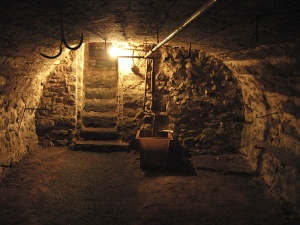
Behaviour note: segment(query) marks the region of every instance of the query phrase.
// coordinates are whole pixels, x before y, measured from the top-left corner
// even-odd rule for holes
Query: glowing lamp
[[[119,48],[118,48],[114,46],[110,48],[109,51],[109,55],[112,57],[117,57],[119,54],[119,50],[120,52]]]

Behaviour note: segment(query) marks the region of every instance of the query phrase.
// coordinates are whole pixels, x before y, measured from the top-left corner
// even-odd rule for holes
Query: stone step
[[[101,152],[118,152],[127,151],[128,149],[129,144],[121,141],[122,140],[112,141],[96,141],[88,140],[90,141],[80,140],[73,140],[74,144],[74,150],[84,151]]]
[[[92,69],[98,70],[99,69],[104,69],[117,70],[118,66],[117,61],[113,60],[105,60],[105,58],[101,57],[90,57],[89,60],[89,68]]]
[[[85,127],[96,127],[109,128],[115,127],[117,123],[118,113],[114,112],[107,112],[103,113],[95,112],[85,112],[85,110],[82,114],[82,122]]]
[[[85,87],[88,88],[113,88],[117,87],[118,83],[117,79],[101,79],[99,80],[94,80],[84,81]]]
[[[100,57],[104,59],[108,57],[106,52],[105,50],[105,46],[98,46],[96,47],[91,44],[90,43],[89,56],[91,58],[95,57],[99,58],[97,57],[101,58]]]
[[[85,74],[84,79],[85,81],[92,80],[90,81],[97,80],[103,80],[101,79],[108,80],[114,80],[118,79],[118,70],[108,70],[103,69],[99,70],[91,70],[86,73]]]
[[[117,88],[87,88],[86,86],[85,93],[85,98],[88,99],[116,99],[117,93]]]
[[[88,112],[92,111],[97,112],[115,112],[117,109],[117,100],[115,99],[85,99],[85,103],[84,110]]]
[[[103,128],[87,127],[83,127],[80,131],[80,138],[87,140],[117,140],[121,138],[121,136],[116,127],[108,128]]]

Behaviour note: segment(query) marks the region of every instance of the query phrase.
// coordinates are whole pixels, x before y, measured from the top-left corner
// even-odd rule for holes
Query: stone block
[[[104,69],[117,70],[117,63],[116,61],[104,60],[90,59],[89,62],[89,68],[92,69]]]
[[[55,100],[56,103],[62,103],[64,98],[62,97],[56,97]]]
[[[8,153],[2,153],[1,151],[0,156],[0,168],[3,167],[10,167],[11,165],[12,159],[12,155]]]
[[[49,128],[55,127],[53,126],[55,125],[53,120],[51,119],[39,119],[37,120],[36,121],[36,128],[38,132],[40,131],[44,131],[48,129]]]
[[[117,80],[115,79],[112,79],[108,80],[97,80],[89,81],[85,81],[85,86],[88,88],[113,88],[117,87]]]
[[[5,86],[7,81],[6,77],[2,76],[0,76],[0,92]]]
[[[117,108],[117,103],[115,99],[109,100],[95,100],[97,99],[89,100],[91,99],[87,100],[86,99],[84,109],[88,112],[94,111],[95,112],[115,112]]]
[[[172,115],[170,116],[175,116],[181,114],[181,111],[180,106],[173,102],[167,102],[166,106],[166,110],[167,114]]]
[[[189,138],[184,138],[183,143],[186,147],[188,147],[192,148],[196,147],[197,141],[196,142],[195,137],[187,137]]]
[[[115,127],[117,123],[117,117],[104,116],[100,115],[99,116],[95,115],[91,115],[89,116],[83,116],[82,118],[82,122],[84,126],[89,127]]]
[[[61,118],[56,118],[55,121],[55,126],[59,127],[68,128],[75,128],[75,124],[76,124],[75,118],[71,117],[59,117]]]
[[[86,88],[85,95],[86,98],[94,99],[92,98],[99,99],[109,99],[116,98],[117,92],[117,88]]]
[[[95,57],[104,58],[102,59],[107,58],[107,55],[104,49],[102,49],[90,48],[89,55],[91,57]]]

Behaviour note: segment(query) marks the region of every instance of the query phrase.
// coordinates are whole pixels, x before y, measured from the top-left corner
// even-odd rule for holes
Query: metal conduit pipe
[[[150,51],[143,57],[146,58],[150,56],[150,55],[164,44],[169,41],[175,36],[183,30],[191,23],[195,20],[206,11],[214,5],[217,1],[218,0],[210,0],[207,2],[199,9],[189,18],[178,28],[172,32],[169,36],[162,41]]]
[[[117,56],[117,58],[144,58],[144,56]],[[148,58],[150,58],[149,56]]]

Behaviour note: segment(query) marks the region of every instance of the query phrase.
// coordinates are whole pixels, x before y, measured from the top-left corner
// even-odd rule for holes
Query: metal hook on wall
[[[40,55],[46,58],[51,59],[57,58],[57,57],[61,55],[62,51],[62,46],[63,42],[64,44],[68,49],[72,50],[76,50],[81,47],[81,46],[83,42],[83,33],[81,34],[81,38],[79,44],[75,47],[70,47],[67,42],[65,37],[64,26],[63,14],[63,10],[61,8],[61,42],[59,47],[59,51],[57,55],[51,56],[46,55],[42,53],[40,53]]]
[[[188,59],[190,57],[191,49],[191,44],[190,42],[187,56],[185,56],[181,53],[183,52],[180,52],[182,58],[184,59]]]

